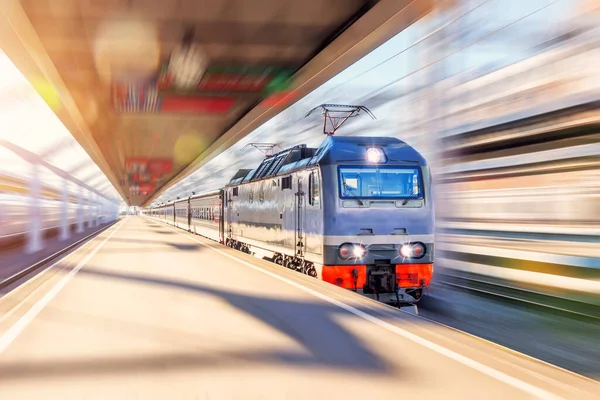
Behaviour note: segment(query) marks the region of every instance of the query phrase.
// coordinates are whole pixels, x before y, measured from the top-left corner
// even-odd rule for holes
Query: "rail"
[[[1,290],[37,270],[53,260],[68,252],[101,233],[119,221],[118,219],[108,223],[90,234],[63,248],[62,249],[27,267],[5,279],[0,282],[0,290]]]
[[[440,272],[437,275],[437,283],[468,292],[509,302],[576,319],[596,323],[600,322],[600,304],[592,303],[574,299],[564,296],[555,295],[532,289],[515,287],[505,283],[495,282],[488,279],[478,277]]]

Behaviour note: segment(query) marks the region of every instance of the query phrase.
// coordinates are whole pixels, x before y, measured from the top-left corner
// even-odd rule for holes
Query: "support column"
[[[85,192],[86,196],[86,213],[87,227],[92,229],[93,225],[93,211],[92,200],[92,196],[90,192],[86,190]]]
[[[29,225],[27,231],[27,241],[26,252],[29,254],[37,252],[43,248],[42,225],[42,218],[40,204],[40,188],[41,184],[39,178],[39,172],[40,166],[36,163],[31,163],[31,169],[29,201]]]
[[[69,239],[70,235],[70,227],[68,219],[69,205],[69,192],[68,194],[69,186],[69,181],[63,178],[63,186],[61,196],[61,204],[60,227],[60,231],[59,240],[63,241]]]
[[[81,234],[84,230],[84,209],[83,188],[79,187],[77,191],[77,208],[76,212],[77,222],[77,227],[76,232]]]
[[[94,205],[92,208],[92,212],[94,217],[93,221],[94,227],[95,229],[98,225],[98,219],[100,216],[98,210],[98,200],[99,202],[98,196],[96,193],[92,193],[92,201]]]

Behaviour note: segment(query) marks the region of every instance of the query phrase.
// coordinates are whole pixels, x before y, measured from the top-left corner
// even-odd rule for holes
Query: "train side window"
[[[320,182],[319,177],[317,172],[313,172],[310,174],[309,185],[309,203],[313,206],[320,206]]]
[[[282,190],[289,189],[293,188],[292,187],[292,177],[290,176],[286,177],[283,177],[281,181],[282,182],[281,184]]]
[[[238,196],[238,189],[236,186],[234,189],[233,187],[233,191],[232,195],[234,196]]]

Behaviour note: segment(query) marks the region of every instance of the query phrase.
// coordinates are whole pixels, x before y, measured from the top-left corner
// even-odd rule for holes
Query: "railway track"
[[[538,309],[544,312],[552,313],[579,320],[596,323],[600,323],[600,304],[595,304],[574,299],[562,296],[554,295],[535,290],[520,288],[497,282],[493,282],[482,278],[445,273],[439,272],[437,279],[437,283],[460,290],[468,292],[498,300],[510,302],[520,306]]]
[[[0,281],[0,290],[1,290],[28,275],[61,256],[96,236],[115,224],[118,220],[108,223],[104,226],[88,235],[67,246],[37,262],[4,279]]]

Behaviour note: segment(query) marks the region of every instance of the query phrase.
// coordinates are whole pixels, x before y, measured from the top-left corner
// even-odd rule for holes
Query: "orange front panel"
[[[425,286],[429,286],[433,273],[433,264],[396,264],[396,277],[399,287],[404,288]]]
[[[362,289],[366,281],[366,265],[351,265],[349,266],[323,266],[322,271],[322,279],[327,282],[348,289],[355,289],[353,274],[352,272],[355,268],[358,275],[356,285],[356,289]]]

